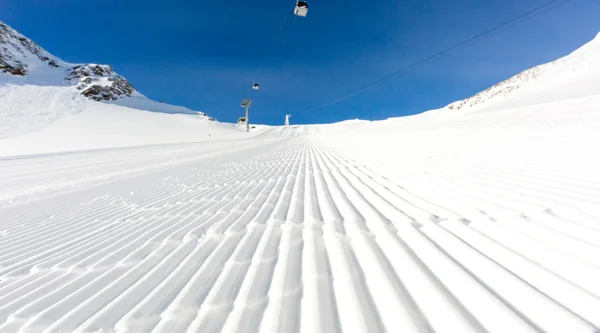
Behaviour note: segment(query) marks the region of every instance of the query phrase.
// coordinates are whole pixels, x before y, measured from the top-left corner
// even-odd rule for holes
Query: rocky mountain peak
[[[44,70],[44,78],[51,76],[56,81],[66,83],[73,86],[83,95],[96,101],[111,100],[132,96],[136,91],[126,79],[116,73],[111,66],[94,64],[69,64],[50,54],[30,39],[22,35],[4,23],[0,21],[0,75],[9,75],[17,77],[32,77],[35,71],[41,71],[45,68],[54,69],[49,73]]]

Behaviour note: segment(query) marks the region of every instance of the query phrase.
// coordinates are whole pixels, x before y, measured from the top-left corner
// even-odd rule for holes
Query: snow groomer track
[[[490,143],[495,153],[480,154],[474,143],[421,150],[406,144],[390,144],[396,151],[373,150],[378,144],[325,140],[322,134],[306,135],[298,131],[286,137],[286,130],[271,130],[243,144],[193,145],[160,146],[0,160],[2,199],[0,211],[0,332],[377,332],[597,332],[600,325],[600,172],[594,165],[574,162],[575,152],[568,160],[549,153],[546,159],[494,149],[512,142]]]

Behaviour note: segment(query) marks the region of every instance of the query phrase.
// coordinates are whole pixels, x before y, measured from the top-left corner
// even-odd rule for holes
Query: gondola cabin
[[[304,17],[307,15],[308,7],[307,2],[303,1],[297,1],[296,6],[294,12],[295,15],[299,16]]]

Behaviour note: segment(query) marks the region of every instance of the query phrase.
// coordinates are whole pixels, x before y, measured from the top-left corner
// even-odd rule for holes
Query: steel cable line
[[[488,35],[515,22],[530,16],[557,3],[565,4],[574,0],[552,0],[543,4],[489,29],[430,56],[405,67],[395,71],[380,78],[363,85],[347,94],[325,103],[300,112],[296,112],[296,114],[305,114],[337,103],[352,97],[369,88],[381,82],[398,75],[410,71],[416,67],[436,59],[450,52]]]
[[[270,57],[277,48],[278,44],[281,39],[284,30],[286,26],[289,19],[290,14],[287,14],[284,19],[270,47],[268,52],[263,61],[258,74],[256,78],[260,79],[266,69],[270,69],[272,60]],[[294,20],[295,23],[295,17]]]

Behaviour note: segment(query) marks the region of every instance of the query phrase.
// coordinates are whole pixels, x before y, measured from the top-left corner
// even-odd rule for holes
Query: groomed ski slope
[[[600,137],[599,98],[594,97],[532,107],[476,114],[423,115],[377,122],[352,122],[330,125],[265,129],[251,138],[195,144],[162,145],[0,160],[0,332],[302,332],[501,332],[600,332],[600,160],[596,152]]]

